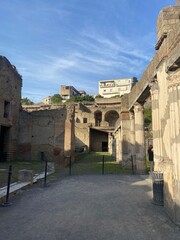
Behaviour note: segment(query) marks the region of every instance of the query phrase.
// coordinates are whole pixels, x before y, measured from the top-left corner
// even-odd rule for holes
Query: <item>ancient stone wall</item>
[[[163,41],[158,42],[158,51],[156,51],[154,56],[150,63],[144,71],[140,80],[133,88],[131,92],[128,96],[129,100],[129,109],[133,107],[134,103],[138,101],[142,101],[146,100],[146,97],[145,97],[141,99],[140,97],[141,95],[145,90],[151,81],[156,77],[159,65],[166,57],[167,59],[167,64],[166,68],[169,68],[169,65],[171,65],[176,61],[179,56],[180,50],[180,18],[177,18],[178,13],[180,16],[180,9],[179,5],[174,7],[169,7],[165,8],[165,11],[162,10],[157,21],[157,26],[159,34],[163,34],[163,28],[161,32],[161,26],[168,26],[168,33],[166,37],[161,40]],[[168,16],[172,17],[173,19],[173,15],[174,11],[176,13],[176,17],[175,15],[176,20],[169,19],[169,21],[167,20]],[[162,22],[165,17],[165,19],[166,25]]]
[[[155,164],[155,171],[163,171],[164,181],[164,205],[167,212],[176,223],[180,225],[180,161],[180,150],[180,128],[179,130],[180,123],[180,17],[180,6],[175,7],[167,7],[161,11],[157,23],[158,41],[156,45],[156,52],[154,57],[144,72],[141,79],[134,87],[128,97],[128,101],[126,101],[122,98],[122,110],[129,109],[134,116],[134,123],[136,124],[130,124],[129,133],[133,140],[134,137],[131,130],[134,128],[134,133],[135,137],[134,142],[134,152],[136,156],[136,164],[141,158],[141,163],[143,163],[144,154],[143,137],[143,130],[142,113],[137,115],[136,108],[137,103],[142,107],[151,94],[152,108],[152,120],[153,140]],[[123,133],[123,121],[119,127]],[[138,162],[137,171],[141,168]],[[141,147],[141,152],[136,150]],[[124,101],[125,102],[126,108],[123,106]],[[125,155],[122,155],[122,159],[124,159]],[[123,149],[123,143],[121,143],[122,147]]]
[[[90,147],[91,151],[101,152],[102,150],[102,144],[103,142],[107,142],[108,144],[108,133],[100,131],[97,131],[93,129],[91,129],[90,134],[90,138],[94,140],[92,141],[90,141]]]
[[[166,7],[160,11],[157,21],[157,34],[158,42],[162,37],[163,35],[169,33],[170,31],[174,30],[174,28],[179,22],[179,18],[180,6],[173,7],[173,6],[171,7]]]
[[[1,56],[0,57],[0,146],[0,156],[1,160],[4,158],[8,160],[14,160],[16,154],[18,134],[18,125],[19,117],[20,103],[21,95],[22,79],[16,69],[5,57]]]
[[[75,110],[75,147],[81,147],[86,146],[87,151],[88,150],[92,150],[90,148],[90,130],[91,128],[95,128],[99,131],[106,129],[107,133],[109,131],[109,127],[112,123],[114,126],[110,128],[115,129],[116,125],[115,123],[111,122],[111,117],[115,115],[118,119],[116,120],[116,124],[118,121],[120,116],[121,106],[121,101],[118,97],[118,99],[99,99],[93,103],[83,104],[81,103],[76,105]],[[98,125],[96,119],[96,114],[97,112],[101,114],[101,120],[99,120]],[[94,147],[95,142],[94,144],[93,142],[93,149],[102,149],[99,147]],[[95,136],[95,134],[92,135]],[[100,143],[101,144],[102,140]]]
[[[48,160],[61,160],[63,156],[64,152],[64,146],[65,122],[67,111],[65,107],[63,107],[56,110],[49,110],[29,112],[23,111],[20,112],[19,130],[18,153],[18,159],[23,160],[41,160],[41,152],[44,152]]]

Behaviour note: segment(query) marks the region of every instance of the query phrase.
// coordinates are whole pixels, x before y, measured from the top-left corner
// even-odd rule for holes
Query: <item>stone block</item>
[[[54,162],[48,162],[47,165],[47,171],[50,172],[55,172],[55,166]]]
[[[33,170],[21,169],[23,170],[19,170],[18,176],[18,180],[21,182],[29,182],[33,183]]]

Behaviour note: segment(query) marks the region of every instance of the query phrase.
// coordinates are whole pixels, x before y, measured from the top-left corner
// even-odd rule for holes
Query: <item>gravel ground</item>
[[[165,213],[163,207],[152,204],[152,185],[147,176],[119,175],[86,175],[82,176],[73,176],[65,178],[50,184],[46,188],[35,186],[24,191],[11,198],[12,205],[8,207],[0,207],[0,239],[5,240],[77,240],[144,240],[170,240],[176,240],[180,239],[180,229],[175,225],[171,221]]]

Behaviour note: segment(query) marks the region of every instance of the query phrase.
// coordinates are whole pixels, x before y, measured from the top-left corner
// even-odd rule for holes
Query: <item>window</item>
[[[83,118],[83,123],[87,123],[87,118]]]
[[[10,110],[10,102],[6,101],[4,103],[4,118],[8,118]]]

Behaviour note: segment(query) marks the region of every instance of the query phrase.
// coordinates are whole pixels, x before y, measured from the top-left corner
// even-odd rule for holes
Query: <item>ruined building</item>
[[[14,159],[17,147],[18,141],[19,122],[20,104],[21,95],[22,79],[20,75],[17,71],[15,67],[11,65],[9,61],[4,57],[0,56],[0,160],[6,159],[10,160]]]
[[[132,155],[137,172],[141,173],[145,173],[146,169],[145,162],[145,154],[144,123],[143,108],[147,99],[151,98],[152,106],[152,119],[153,141],[155,161],[155,171],[163,171],[164,181],[164,205],[168,213],[175,222],[180,224],[180,6],[176,6],[172,7],[165,7],[160,13],[157,20],[157,43],[155,47],[156,52],[152,60],[145,70],[140,81],[135,85],[130,94],[122,97],[122,106],[120,116],[120,123],[113,135],[118,143],[115,152],[116,158],[122,161],[129,158]]]
[[[31,160],[40,159],[42,151],[47,154],[49,159],[60,161],[64,161],[64,157],[68,155],[74,156],[75,149],[84,148],[85,150],[102,151],[108,151],[113,154],[118,162],[128,161],[133,158],[133,163],[137,173],[142,174],[146,172],[145,158],[146,156],[144,132],[144,120],[143,109],[147,99],[151,99],[152,107],[152,123],[153,141],[155,161],[155,171],[163,171],[164,183],[164,207],[173,220],[180,225],[180,6],[165,7],[160,13],[157,20],[157,43],[155,47],[156,51],[152,60],[145,70],[140,81],[133,87],[131,92],[118,99],[99,99],[92,103],[69,105],[54,105],[30,106],[20,109],[20,104],[22,80],[16,69],[9,62],[6,58],[0,56],[0,155],[1,159],[27,159]]]

